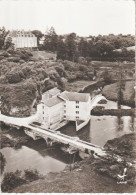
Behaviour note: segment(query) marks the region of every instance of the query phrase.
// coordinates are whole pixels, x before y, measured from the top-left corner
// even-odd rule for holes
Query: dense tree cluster
[[[57,52],[57,57],[58,59],[74,61],[74,62],[78,62],[80,56],[87,58],[91,58],[92,60],[113,61],[119,60],[122,61],[126,60],[127,61],[134,61],[134,55],[135,55],[134,51],[125,49],[126,48],[130,46],[134,46],[135,41],[134,40],[134,36],[127,34],[129,35],[121,35],[123,34],[115,35],[111,34],[107,35],[90,36],[89,39],[81,37],[78,37],[75,33],[71,33],[67,35],[59,36],[56,33],[54,28],[53,27],[46,33],[45,38],[43,49],[54,52]],[[121,51],[117,51],[117,49],[121,49]]]

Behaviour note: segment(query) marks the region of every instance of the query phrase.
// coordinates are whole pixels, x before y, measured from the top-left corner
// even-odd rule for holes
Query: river
[[[60,148],[46,148],[46,145],[44,140],[40,140],[36,141],[31,141],[30,145],[25,145],[18,149],[10,148],[5,148],[1,149],[2,154],[3,154],[6,160],[6,164],[4,168],[3,174],[7,172],[19,170],[30,169],[36,169],[40,172],[38,173],[45,175],[50,172],[58,172],[63,170],[67,164],[69,164],[70,160],[69,155],[60,150]],[[96,144],[100,146],[104,146],[107,141],[107,140],[119,137],[127,133],[130,133],[134,131],[134,118],[130,116],[124,116],[120,117],[114,116],[91,116],[91,119],[89,124],[77,133],[75,129],[75,124],[71,122],[65,127],[63,127],[60,131],[71,136],[76,136],[83,140]],[[117,108],[117,104],[116,102],[108,101],[107,104],[101,104],[101,105],[106,107],[107,108]],[[124,106],[123,106],[124,109],[130,107]]]

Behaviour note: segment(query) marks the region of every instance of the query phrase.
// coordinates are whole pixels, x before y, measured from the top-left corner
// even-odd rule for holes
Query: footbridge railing
[[[106,98],[100,94],[96,96],[91,100],[90,110],[92,110],[96,105],[97,107],[97,103],[101,100],[103,99],[106,100]]]

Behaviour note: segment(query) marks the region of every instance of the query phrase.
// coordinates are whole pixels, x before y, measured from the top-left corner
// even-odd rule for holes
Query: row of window
[[[76,116],[76,119],[79,119],[79,116]],[[66,119],[66,116],[64,114],[64,119]]]
[[[76,106],[76,108],[79,108],[79,106]],[[66,107],[66,105],[63,106]]]
[[[79,104],[79,101],[76,101],[76,104]],[[64,104],[64,107],[66,107],[66,104]]]
[[[79,114],[79,111],[76,111],[76,114]],[[64,110],[64,113],[66,113],[66,110]]]
[[[33,35],[17,35],[17,37],[36,37]]]

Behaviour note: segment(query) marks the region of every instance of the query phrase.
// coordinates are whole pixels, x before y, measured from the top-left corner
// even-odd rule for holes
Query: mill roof
[[[43,95],[49,93],[47,94],[56,95],[61,92],[60,91],[56,86],[55,88],[53,88],[43,93]]]
[[[56,96],[57,97],[53,97],[48,99],[43,102],[46,106],[51,107],[56,105],[62,102],[63,100]]]
[[[60,98],[65,99],[69,101],[76,101],[83,102],[87,102],[90,95],[89,93],[83,93],[71,92],[66,91],[62,92],[59,96]]]

